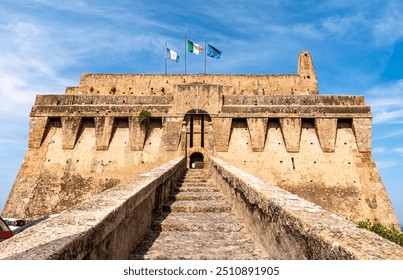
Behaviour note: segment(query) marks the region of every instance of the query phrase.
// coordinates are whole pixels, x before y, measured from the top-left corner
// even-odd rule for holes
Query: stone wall
[[[307,119],[303,118],[263,119],[258,122],[245,118],[232,119],[228,127],[227,144],[225,150],[216,149],[215,156],[220,158],[233,165],[258,177],[319,205],[347,219],[355,222],[367,219],[388,225],[393,224],[398,226],[398,222],[389,198],[377,169],[371,153],[371,129],[367,121],[358,121],[354,129],[354,122],[350,119],[325,118]],[[219,134],[219,141],[224,134]]]
[[[109,114],[105,108],[109,100],[100,100],[97,107],[98,113],[80,115],[80,109],[76,108],[82,104],[88,108],[94,108],[85,102],[98,101],[91,98],[71,98],[64,96],[38,96],[32,114],[31,118],[27,152],[3,211],[3,215],[33,220],[49,214],[58,213],[71,207],[76,204],[89,198],[93,195],[115,186],[131,178],[158,166],[162,163],[179,156],[183,153],[178,149],[180,141],[180,125],[177,130],[166,134],[164,127],[170,127],[172,120],[153,116],[147,124],[139,125],[138,118],[141,107],[134,113],[124,112],[125,117]],[[154,97],[142,100],[148,104],[155,101]],[[36,110],[39,105],[44,111]],[[160,98],[161,103],[165,103],[164,98]],[[114,108],[109,112],[117,112]],[[177,145],[172,147],[172,141]],[[115,103],[115,108],[120,106]]]
[[[175,75],[133,74],[82,74],[79,87],[69,87],[65,90],[67,95],[108,95],[131,96],[153,95],[160,96],[176,93],[177,85],[196,83],[216,85],[220,85],[220,90],[221,94],[262,95],[287,94],[318,94],[318,88],[316,75],[310,54],[307,50],[299,53],[298,62],[298,74],[268,75],[215,75],[179,74]]]
[[[211,158],[210,171],[216,183],[231,201],[232,207],[239,219],[247,225],[255,240],[259,242],[277,259],[364,259],[369,260],[378,259],[403,259],[403,248],[371,232],[362,229],[358,229],[356,225],[328,211],[313,203],[303,199],[224,162],[217,158]]]
[[[92,198],[75,206],[64,212],[60,216],[49,219],[32,228],[27,230],[0,244],[0,259],[70,259],[128,259],[130,254],[148,231],[154,214],[161,211],[162,204],[166,201],[172,188],[184,175],[186,169],[185,160],[181,156],[159,167],[115,187],[93,196]]]

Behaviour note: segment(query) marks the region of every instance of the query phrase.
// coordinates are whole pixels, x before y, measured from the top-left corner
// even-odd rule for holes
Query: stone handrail
[[[0,259],[128,259],[130,254],[148,231],[154,214],[160,211],[163,203],[167,200],[172,187],[182,178],[186,169],[185,158],[181,156],[163,165],[115,187],[93,196],[92,198],[65,211],[59,216],[45,221],[32,228],[27,230],[0,244]]]
[[[235,213],[243,220],[257,242],[261,243],[266,250],[279,259],[403,259],[403,248],[371,232],[359,228],[354,224],[335,214],[322,208],[315,204],[268,183],[217,158],[210,158],[210,173],[217,184],[231,201]]]

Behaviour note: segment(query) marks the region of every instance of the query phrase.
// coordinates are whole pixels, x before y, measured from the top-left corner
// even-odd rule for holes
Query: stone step
[[[171,200],[162,207],[163,212],[159,216],[154,218],[149,232],[144,239],[133,252],[130,259],[179,260],[212,260],[216,259],[227,260],[272,259],[265,255],[247,234],[243,224],[239,222],[231,211],[231,207],[225,200],[219,188],[213,184],[208,173],[202,170],[188,170],[186,175],[177,185],[170,196]]]
[[[188,186],[187,185],[183,186],[177,187],[172,190],[175,192],[219,192],[219,190],[218,188],[211,185],[201,186]]]
[[[137,247],[129,259],[152,259],[167,260],[171,259],[178,260],[184,259],[193,260],[212,260],[217,259],[228,260],[268,259],[268,256],[265,256],[262,251],[255,247],[254,243],[248,236],[241,232],[191,232],[169,231],[164,232],[154,231],[150,231],[141,245]]]
[[[172,212],[189,212],[187,213],[204,212],[225,213],[231,211],[231,206],[224,201],[210,201],[207,203],[204,201],[171,201],[164,205],[163,206],[163,211]]]
[[[180,231],[203,232],[240,232],[243,228],[243,224],[237,221],[233,214],[229,213],[192,213],[170,212],[163,212],[158,218],[154,219],[151,229],[155,231]]]
[[[181,192],[173,193],[170,197],[171,200],[177,200],[175,201],[184,200],[224,200],[224,196],[221,193],[217,192],[199,192],[183,191]]]
[[[191,175],[187,174],[188,175],[185,175],[184,179],[207,179],[211,177],[210,175],[201,175],[195,174]]]
[[[206,170],[196,169],[188,169],[186,174],[208,174],[210,173]]]
[[[194,181],[184,181],[180,183],[176,184],[177,185],[212,185],[212,183],[207,181],[205,182],[201,182],[196,180]]]
[[[186,178],[180,183],[207,183],[208,181],[207,179],[193,178]]]

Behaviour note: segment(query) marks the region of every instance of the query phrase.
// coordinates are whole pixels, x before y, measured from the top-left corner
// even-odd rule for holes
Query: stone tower
[[[38,95],[30,115],[28,150],[2,215],[32,219],[65,210],[95,194],[125,181],[181,155],[186,154],[189,168],[202,168],[208,165],[208,158],[212,155],[313,202],[352,221],[368,219],[386,224],[399,224],[371,154],[372,130],[372,115],[362,96],[319,95],[316,75],[309,51],[303,51],[299,54],[297,74],[277,75],[150,75],[82,74],[79,87],[67,87],[65,95]]]

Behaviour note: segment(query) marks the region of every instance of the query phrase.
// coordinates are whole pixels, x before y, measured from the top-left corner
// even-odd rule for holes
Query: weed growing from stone
[[[393,225],[390,225],[389,228],[379,223],[372,223],[371,221],[367,220],[366,221],[362,221],[358,222],[358,226],[359,228],[363,228],[373,232],[376,233],[384,238],[389,240],[401,246],[403,246],[403,233]]]

